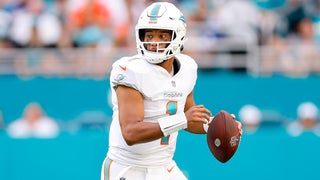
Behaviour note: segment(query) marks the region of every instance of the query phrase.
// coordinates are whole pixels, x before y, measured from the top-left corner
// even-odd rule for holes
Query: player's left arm
[[[209,121],[211,114],[210,110],[209,110],[203,105],[196,105],[194,100],[193,91],[188,95],[186,102],[184,111],[187,119],[188,121],[188,125],[186,129],[185,130],[192,133],[199,134],[206,134],[206,132],[203,127],[203,124],[207,123]]]

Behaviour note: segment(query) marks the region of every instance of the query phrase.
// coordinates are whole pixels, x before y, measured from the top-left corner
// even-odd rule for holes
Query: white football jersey
[[[124,85],[138,90],[144,96],[144,121],[149,122],[157,122],[157,119],[164,116],[181,112],[184,112],[184,109],[187,97],[192,91],[195,85],[197,77],[197,65],[193,59],[186,55],[180,54],[175,56],[180,65],[179,71],[173,76],[170,74],[163,68],[161,66],[149,63],[140,56],[126,57],[120,59],[113,64],[110,77],[110,81],[112,92],[113,116],[109,134],[109,144],[108,157],[122,164],[143,167],[153,167],[165,165],[171,162],[175,151],[178,132],[173,133],[170,135],[154,141],[128,146],[123,138],[119,124],[117,98],[114,88],[118,85]]]

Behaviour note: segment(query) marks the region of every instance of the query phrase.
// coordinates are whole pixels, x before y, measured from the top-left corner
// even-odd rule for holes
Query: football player
[[[186,37],[186,21],[182,13],[173,4],[166,2],[158,2],[150,5],[143,11],[136,26],[136,39],[138,54],[131,57],[124,57],[118,60],[113,64],[110,76],[110,83],[112,91],[113,117],[109,134],[109,148],[101,169],[101,180],[158,180],[182,180],[187,179],[177,165],[173,159],[179,130],[183,129],[192,133],[206,134],[207,123],[210,119],[211,113],[205,106],[195,104],[193,92],[197,77],[197,65],[193,58],[181,53]]]

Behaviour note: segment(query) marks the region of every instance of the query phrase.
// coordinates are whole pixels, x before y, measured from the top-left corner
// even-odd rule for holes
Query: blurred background
[[[245,132],[238,150],[232,159],[224,164],[218,162],[211,154],[206,143],[206,136],[194,135],[184,132],[180,133],[175,159],[190,180],[205,179],[231,178],[248,179],[318,179],[318,165],[320,161],[320,128],[319,124],[320,88],[320,2],[316,0],[176,0],[171,2],[177,5],[187,18],[188,39],[184,51],[195,59],[199,66],[198,82],[195,88],[195,99],[198,104],[205,104],[214,114],[223,109],[235,114],[238,120],[243,122]],[[108,147],[108,133],[112,112],[109,100],[109,75],[112,63],[122,56],[130,56],[136,54],[135,35],[135,24],[142,10],[153,1],[141,0],[0,0],[0,180],[43,179],[51,180],[64,179],[92,180],[100,178],[100,169]]]

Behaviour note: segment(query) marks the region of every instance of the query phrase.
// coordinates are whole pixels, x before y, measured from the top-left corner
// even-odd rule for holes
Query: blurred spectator
[[[316,48],[316,41],[314,28],[313,19],[316,15],[317,11],[316,1],[292,0],[287,0],[284,6],[283,6],[276,11],[279,15],[278,21],[276,24],[273,41],[271,41],[269,45],[274,48],[276,52],[272,53],[269,52],[269,54],[276,54],[273,58],[268,59],[268,61],[263,63],[263,68],[267,71],[279,72],[284,73],[291,76],[304,76],[313,71],[318,71],[319,68],[314,65],[318,64],[314,61],[319,58],[319,54]]]
[[[239,116],[240,120],[243,124],[244,132],[251,133],[252,133],[256,132],[259,127],[262,120],[262,113],[256,106],[249,104],[242,107],[239,112]]]
[[[305,19],[307,19],[311,20],[316,14],[318,10],[317,11],[316,1],[311,0],[307,1],[303,0],[287,0],[285,4],[280,8],[276,11],[280,16],[277,26],[276,32],[276,35],[282,38],[285,38],[290,35],[298,32],[298,27],[301,21]]]
[[[68,3],[67,13],[69,25],[69,29],[71,34],[74,47],[79,47],[88,46],[95,47],[100,44],[105,43],[111,45],[121,46],[125,46],[127,42],[129,27],[129,20],[127,7],[124,0],[118,0],[116,4],[110,0],[105,1],[99,0],[70,0]]]
[[[258,28],[259,34],[259,45],[266,45],[273,38],[274,32],[276,28],[276,25],[280,16],[277,12],[278,9],[284,6],[286,0],[252,0],[259,9],[260,13],[259,22],[259,30]]]
[[[1,18],[0,25],[0,48],[6,47],[8,46],[7,39],[9,28],[11,20],[11,14],[6,11],[2,8],[1,8],[3,4],[2,5],[0,1],[0,20]]]
[[[207,15],[210,8],[211,10],[211,5],[210,1],[206,0],[175,0],[177,1],[173,1],[173,3],[175,2],[178,7],[184,12],[184,15],[188,21],[188,23],[199,22],[203,22],[207,17]]]
[[[283,73],[290,76],[306,76],[310,73],[320,73],[320,65],[318,59],[320,58],[320,54],[318,49],[316,36],[317,34],[314,20],[317,15],[319,8],[316,1],[291,0],[287,0],[284,6],[283,6],[276,11],[279,15],[272,41],[268,45],[273,49],[262,50],[262,58],[261,69],[264,74]]]
[[[9,30],[9,38],[14,47],[22,48],[27,47],[57,47],[61,37],[62,32],[61,28],[61,24],[58,18],[55,14],[49,12],[44,9],[44,2],[41,0],[23,0],[15,2],[14,7],[11,12],[12,18],[11,26]]]
[[[297,120],[290,123],[289,124],[287,128],[288,133],[293,136],[298,136],[304,132],[305,131],[310,131],[315,133],[320,136],[320,125],[318,121],[319,116],[318,118],[319,111],[317,107],[314,103],[310,102],[304,102],[300,104],[297,109]]]
[[[258,41],[258,36],[259,22],[260,12],[258,8],[250,1],[238,0],[225,0],[217,6],[215,10],[217,12],[215,13],[217,20],[217,25],[220,30],[220,32],[224,32],[226,36],[238,38],[242,39],[245,44],[253,45],[252,44],[256,45]]]
[[[320,54],[316,42],[313,22],[310,19],[306,18],[297,23],[296,32],[289,35],[284,39],[282,38],[275,38],[271,45],[273,48],[273,52],[267,52],[262,54],[263,59],[262,64],[262,72],[270,74],[276,72],[284,73],[284,74],[292,76],[307,76],[311,72],[320,72],[320,65],[318,59],[320,59]]]
[[[246,62],[252,51],[258,44],[260,23],[259,21],[260,13],[259,9],[250,1],[229,0],[217,1],[212,0],[207,3],[200,1],[203,4],[197,8],[206,13],[206,16],[200,13],[196,13],[196,16],[192,16],[194,20],[198,20],[198,24],[194,25],[190,30],[192,35],[188,39],[189,43],[186,47],[188,53],[192,52],[194,56],[199,55],[207,55],[208,59],[200,58],[203,63],[214,64],[217,66],[224,66],[233,63],[234,66],[229,69],[240,71],[246,70]],[[211,5],[209,7],[205,4]],[[219,55],[225,55],[223,57]]]
[[[58,45],[58,47],[63,48],[68,48],[72,46],[71,37],[70,32],[68,28],[68,19],[67,10],[68,6],[67,5],[70,0],[44,0],[45,11],[54,15],[57,17],[60,23],[61,29],[61,33],[62,31]]]
[[[22,117],[13,122],[7,127],[7,131],[10,136],[14,138],[27,138],[31,137],[42,138],[53,138],[57,136],[59,132],[59,127],[57,123],[52,119],[49,117],[45,115],[45,113],[42,108],[38,103],[32,102],[25,107]]]

